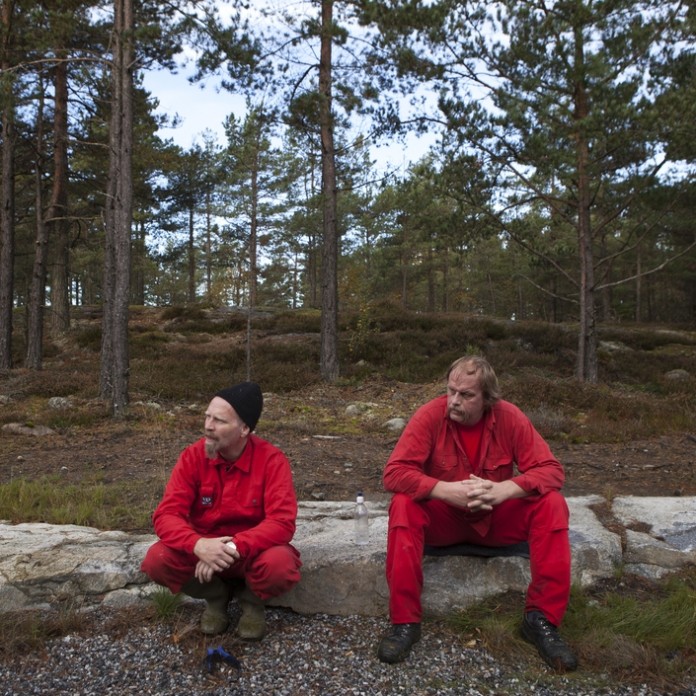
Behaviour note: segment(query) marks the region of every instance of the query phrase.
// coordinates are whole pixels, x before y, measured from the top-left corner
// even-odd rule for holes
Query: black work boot
[[[577,659],[569,647],[560,636],[555,626],[549,622],[542,612],[533,611],[526,614],[522,623],[521,632],[523,638],[535,645],[540,655],[546,663],[558,672],[574,671],[577,667]]]
[[[386,635],[381,639],[378,650],[378,657],[382,662],[391,663],[395,663],[403,661],[408,655],[413,644],[419,641],[421,636],[421,628],[420,623],[408,623],[406,624],[393,624],[390,633]]]

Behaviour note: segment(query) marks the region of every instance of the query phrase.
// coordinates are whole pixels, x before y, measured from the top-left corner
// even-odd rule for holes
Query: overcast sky
[[[217,92],[213,80],[201,84],[191,85],[184,74],[173,75],[165,71],[145,73],[144,87],[159,99],[158,111],[171,117],[178,113],[182,121],[180,126],[174,129],[169,128],[161,130],[160,134],[163,139],[171,138],[183,148],[188,149],[196,142],[202,144],[202,133],[207,130],[211,131],[222,141],[224,137],[223,121],[231,113],[244,117],[244,99],[223,91]]]

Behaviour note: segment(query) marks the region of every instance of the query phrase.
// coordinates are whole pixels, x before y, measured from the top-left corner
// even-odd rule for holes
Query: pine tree
[[[506,0],[493,4],[443,0],[427,4],[400,2],[368,3],[382,23],[385,44],[391,45],[396,68],[438,87],[439,115],[423,114],[423,123],[438,119],[446,128],[450,151],[476,154],[496,181],[496,194],[487,212],[496,219],[501,233],[525,247],[531,254],[544,255],[541,234],[517,223],[535,203],[544,205],[548,222],[569,227],[576,235],[574,267],[564,267],[547,254],[546,258],[573,287],[578,309],[579,331],[576,377],[591,382],[598,380],[597,345],[598,299],[618,253],[629,254],[639,240],[647,240],[653,225],[641,219],[634,207],[642,191],[659,185],[670,163],[664,143],[659,100],[672,87],[653,78],[683,52],[687,8],[684,3],[658,0],[562,0]],[[610,244],[620,223],[626,235],[620,247]],[[676,256],[689,248],[674,251]]]

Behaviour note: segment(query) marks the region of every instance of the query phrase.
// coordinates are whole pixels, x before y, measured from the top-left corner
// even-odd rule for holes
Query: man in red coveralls
[[[244,382],[217,392],[206,409],[204,436],[182,452],[173,470],[162,499],[152,518],[159,540],[148,550],[141,569],[156,582],[176,593],[180,592],[208,601],[199,625],[204,634],[224,633],[229,623],[227,607],[234,590],[243,611],[236,631],[242,639],[259,640],[265,633],[264,600],[285,593],[299,581],[301,564],[298,552],[290,543],[295,531],[297,504],[289,462],[280,450],[252,433],[261,414],[263,399],[260,387],[253,382]]]
[[[394,663],[404,660],[421,635],[421,595],[423,584],[422,559],[425,545],[442,546],[464,543],[499,547],[527,541],[529,545],[531,573],[521,630],[524,638],[534,644],[542,658],[558,672],[576,669],[577,660],[557,630],[569,602],[570,580],[569,514],[567,504],[560,492],[564,479],[563,469],[530,421],[516,406],[501,399],[496,374],[484,357],[465,356],[452,363],[447,374],[447,394],[432,400],[418,409],[404,430],[387,463],[383,477],[385,488],[394,493],[389,510],[386,574],[390,592],[391,631],[379,643],[378,656],[383,662]]]

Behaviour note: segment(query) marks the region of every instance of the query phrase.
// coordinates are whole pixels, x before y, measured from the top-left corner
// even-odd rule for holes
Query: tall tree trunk
[[[337,277],[338,253],[337,191],[335,161],[334,131],[334,121],[332,109],[332,46],[333,24],[333,0],[321,0],[321,38],[319,84],[320,108],[320,123],[322,154],[323,247],[322,252],[322,301],[321,324],[320,372],[323,379],[328,382],[335,382],[339,375],[338,346],[338,290]]]
[[[116,0],[114,4],[114,59],[112,71],[112,108],[110,132],[110,157],[107,212],[106,218],[105,291],[102,348],[102,396],[111,400],[114,416],[124,416],[128,403],[129,361],[128,340],[128,314],[130,283],[130,240],[132,217],[132,161],[133,127],[132,80],[134,51],[133,40],[134,20],[132,0]]]
[[[205,193],[205,214],[206,218],[205,227],[206,252],[207,258],[207,291],[206,296],[210,299],[212,291],[212,248],[214,225],[213,221],[212,198],[211,186],[207,186]]]
[[[6,0],[2,3],[2,12],[0,19],[2,26],[2,43],[0,51],[0,106],[2,131],[0,135],[2,139],[1,147],[0,208],[0,369],[12,369],[12,343],[14,287],[15,213],[14,204],[15,196],[14,151],[15,139],[14,116],[14,88],[10,57],[13,40],[12,21],[14,2]]]
[[[292,286],[292,294],[291,307],[294,311],[299,306],[300,288],[300,271],[299,267],[300,263],[300,256],[296,249],[293,253],[293,260],[291,272]]]
[[[306,271],[305,275],[307,288],[308,303],[310,307],[315,308],[319,307],[318,258],[318,242],[313,230],[309,236],[305,265]]]
[[[635,291],[635,320],[638,324],[641,322],[642,314],[642,278],[641,274],[642,270],[640,243],[636,250],[637,255],[636,258],[636,268]]]
[[[428,239],[427,256],[427,311],[430,315],[435,312],[435,280],[436,270],[434,266],[435,262],[434,256],[433,241]]]
[[[490,298],[491,306],[490,313],[495,316],[496,313],[496,294],[495,287],[492,281],[490,271],[487,272],[488,287]]]
[[[580,307],[578,349],[576,368],[576,377],[581,381],[596,383],[598,379],[596,317],[593,244],[591,214],[591,199],[588,166],[590,155],[584,124],[589,112],[589,102],[584,81],[579,79],[575,88],[575,96],[576,150],[578,181],[578,217],[577,226],[580,267]],[[577,29],[575,34],[576,68],[579,75],[584,64],[584,48],[582,29]]]
[[[251,174],[251,206],[250,225],[249,248],[249,299],[248,306],[250,313],[256,305],[257,297],[257,284],[258,264],[257,253],[259,220],[258,222],[259,193],[258,180],[260,163],[259,158],[259,144],[257,140],[254,152],[253,162]]]
[[[450,266],[449,261],[449,254],[450,250],[448,246],[444,249],[443,262],[443,268],[442,270],[443,278],[442,282],[443,286],[442,311],[446,313],[449,312],[449,293],[450,295],[449,286],[449,270]]]
[[[401,281],[401,307],[404,311],[408,309],[408,289],[409,271],[411,259],[405,252],[407,250],[402,247],[402,250],[400,259]]]
[[[188,302],[192,304],[196,301],[196,276],[195,239],[195,230],[194,221],[195,223],[194,206],[189,207],[189,231],[187,248],[188,270]],[[208,290],[210,293],[210,286]]]
[[[52,277],[51,308],[52,325],[55,330],[66,331],[70,324],[69,297],[69,232],[70,226],[68,214],[68,91],[67,62],[63,53],[58,52],[58,61],[54,69],[53,167],[52,188],[50,203],[44,219],[39,219],[43,214],[43,205],[37,212],[37,234],[34,265],[28,310],[27,341],[27,368],[42,369],[42,347],[48,241],[51,237],[56,241]],[[37,181],[37,205],[41,200],[41,177]]]
[[[212,296],[212,257],[213,253],[212,238],[212,229],[210,225],[207,225],[206,229],[205,248],[205,263],[206,285],[206,297],[210,300]]]
[[[29,370],[42,370],[43,344],[43,329],[48,242],[49,238],[48,229],[43,218],[43,202],[41,172],[37,162],[35,199],[36,203],[36,228],[35,253],[28,299],[26,310],[26,342],[25,365]]]
[[[249,292],[247,310],[246,345],[246,360],[247,380],[251,380],[252,370],[252,318],[257,299],[257,278],[258,270],[257,261],[258,227],[259,191],[258,180],[260,164],[260,125],[255,134],[252,162],[250,189],[251,200],[250,205],[249,266]]]
[[[69,285],[70,225],[67,213],[68,197],[68,90],[67,63],[60,52],[54,75],[55,102],[54,125],[54,162],[53,187],[50,206],[47,216],[47,223],[49,227],[49,234],[54,241],[55,249],[51,281],[51,309],[52,325],[54,329],[61,332],[69,330],[70,318]]]
[[[596,314],[594,296],[594,264],[593,260],[591,226],[589,206],[589,193],[587,187],[587,176],[584,172],[587,154],[586,148],[581,148],[579,167],[579,192],[578,241],[580,257],[580,317],[576,371],[576,375],[579,380],[593,383],[597,382],[597,357]]]
[[[318,274],[318,236],[312,223],[313,215],[313,205],[309,201],[314,199],[316,190],[315,159],[312,157],[310,162],[309,181],[305,180],[305,217],[309,224],[308,238],[305,265],[306,270],[305,274],[307,289],[307,300],[310,307],[315,308],[319,307]]]
[[[43,339],[43,327],[45,300],[46,274],[49,235],[47,222],[44,216],[43,175],[44,141],[44,101],[45,89],[41,79],[38,85],[38,102],[36,124],[35,207],[36,231],[33,267],[26,310],[26,343],[25,366],[29,369],[38,370],[42,369]]]
[[[138,305],[145,305],[145,268],[147,252],[146,249],[146,232],[144,223],[141,219],[140,223],[135,226],[133,242],[133,258],[131,276],[131,289],[132,303]]]

